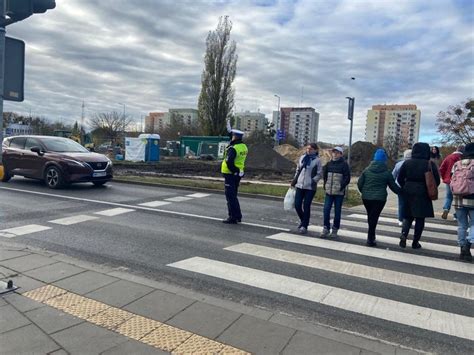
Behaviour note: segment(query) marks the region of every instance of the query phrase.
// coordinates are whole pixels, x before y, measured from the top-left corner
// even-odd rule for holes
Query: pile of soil
[[[279,154],[271,147],[267,145],[259,144],[249,145],[249,151],[246,162],[247,170],[269,170],[278,171],[284,173],[289,173],[294,172],[296,165],[294,162]]]
[[[284,144],[279,146],[275,147],[275,151],[287,159],[297,164],[298,160],[302,155],[306,153],[306,149],[305,147],[298,149],[288,144]],[[319,154],[322,164],[325,165],[331,158],[331,148],[326,149],[320,149]]]

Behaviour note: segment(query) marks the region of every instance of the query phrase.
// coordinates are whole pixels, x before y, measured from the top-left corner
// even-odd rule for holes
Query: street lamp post
[[[353,97],[346,97],[347,100],[348,98],[348,118],[350,121],[350,129],[349,142],[348,153],[348,157],[347,161],[350,168],[351,152],[352,139],[353,125],[353,120],[354,110],[355,98]]]
[[[279,95],[275,94],[274,96],[278,98],[278,107],[277,116],[276,133],[276,145],[279,145],[279,139],[280,121],[280,101],[281,99]]]

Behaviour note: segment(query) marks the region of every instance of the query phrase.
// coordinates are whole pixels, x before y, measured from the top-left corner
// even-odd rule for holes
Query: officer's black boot
[[[414,249],[418,249],[422,247],[420,243],[419,242],[419,241],[421,237],[422,236],[414,236],[413,242],[412,244],[412,248]]]
[[[461,249],[461,254],[460,258],[463,260],[470,262],[473,260],[472,255],[470,251],[471,245],[471,243],[467,242]]]

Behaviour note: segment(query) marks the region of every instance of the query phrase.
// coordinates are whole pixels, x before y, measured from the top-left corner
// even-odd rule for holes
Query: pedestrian
[[[401,167],[397,181],[402,189],[403,199],[403,225],[399,244],[401,248],[406,248],[406,241],[412,224],[415,219],[414,236],[412,246],[413,249],[421,248],[420,241],[424,227],[425,219],[434,217],[433,205],[428,193],[425,177],[425,173],[431,169],[437,186],[440,182],[438,170],[434,162],[430,161],[430,146],[426,143],[417,143],[413,145],[411,159],[405,161]]]
[[[375,152],[373,160],[367,168],[363,172],[359,178],[357,183],[360,193],[361,191],[363,203],[367,212],[368,226],[367,245],[371,247],[376,247],[376,228],[379,217],[386,203],[387,197],[387,186],[397,195],[402,191],[396,183],[386,164],[387,156],[383,149],[379,149]]]
[[[325,194],[324,211],[324,226],[321,235],[322,238],[327,238],[330,234],[330,218],[332,206],[334,204],[334,218],[332,228],[331,236],[336,238],[340,226],[342,206],[346,188],[350,181],[350,170],[349,166],[343,157],[343,149],[340,147],[334,147],[331,152],[332,158],[323,168],[323,177]]]
[[[453,195],[450,186],[452,169],[454,165],[457,161],[461,160],[465,146],[461,145],[457,147],[456,151],[450,154],[444,159],[439,168],[439,171],[444,184],[445,184],[446,190],[445,201],[443,207],[442,219],[447,219],[452,203],[453,199]]]
[[[439,148],[440,147],[434,146],[431,147],[430,155],[430,159],[435,163],[437,168],[439,168],[440,165],[442,160]]]
[[[396,163],[395,166],[392,171],[392,175],[395,180],[395,182],[399,187],[397,180],[398,176],[400,173],[400,169],[405,161],[406,160],[411,158],[411,149],[408,149],[403,152],[403,159]],[[401,227],[403,224],[403,197],[399,193],[397,197],[398,199],[398,225]]]
[[[458,227],[458,244],[461,248],[460,259],[471,262],[473,259],[470,250],[471,246],[474,242],[474,194],[464,195],[453,194],[454,198],[454,205],[456,212]],[[453,167],[453,177],[457,170],[468,169],[474,170],[474,143],[468,143],[466,146],[461,160],[455,163]],[[474,180],[465,178],[463,184],[469,184],[468,188],[469,192],[474,190]],[[455,182],[453,182],[453,187],[455,186]],[[469,234],[466,232],[469,228]]]
[[[224,154],[224,158],[221,165],[221,172],[225,180],[225,193],[228,210],[228,218],[222,221],[223,223],[230,224],[236,224],[242,220],[242,215],[238,198],[238,189],[241,178],[244,176],[245,161],[247,156],[248,150],[247,146],[242,141],[244,132],[232,128],[231,133],[232,138],[230,143],[226,148]]]
[[[311,203],[316,193],[318,181],[321,179],[322,172],[321,163],[319,156],[319,146],[315,143],[310,143],[306,148],[306,152],[298,161],[295,176],[291,184],[292,187],[296,187],[295,204],[295,209],[300,220],[298,227],[299,233],[306,235],[310,219]]]

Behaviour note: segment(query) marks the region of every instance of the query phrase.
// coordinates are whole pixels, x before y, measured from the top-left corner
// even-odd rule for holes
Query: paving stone
[[[359,355],[361,349],[359,348],[340,343],[339,342],[308,333],[297,331],[282,353],[283,355],[304,354],[316,353],[319,354],[336,354]]]
[[[0,261],[0,265],[11,269],[19,272],[23,272],[28,270],[32,270],[50,264],[57,263],[57,261],[51,258],[36,254],[31,254],[29,255],[23,256],[8,260]]]
[[[242,315],[242,314],[200,302],[196,302],[175,316],[169,321],[166,323],[182,329],[185,329],[194,333],[213,339],[220,334]]]
[[[0,280],[6,281],[8,278],[14,276],[19,274],[15,271],[2,266],[0,266]]]
[[[21,293],[44,286],[46,284],[42,282],[35,280],[34,279],[24,275],[21,275],[13,277],[10,279],[12,280],[14,285],[19,287],[20,289],[15,291]]]
[[[109,349],[101,353],[101,355],[128,355],[132,354],[137,355],[148,355],[148,354],[152,355],[169,354],[168,352],[165,352],[153,347],[134,340],[131,340],[126,342]]]
[[[90,292],[112,283],[119,279],[102,274],[92,271],[88,271],[53,283],[57,286],[78,294],[83,295]]]
[[[50,307],[43,307],[38,309],[27,312],[25,314],[30,320],[45,332],[49,334],[65,329],[83,322],[83,320],[62,312]]]
[[[0,333],[4,333],[14,329],[22,327],[31,323],[31,322],[13,307],[11,305],[7,305],[0,308]],[[1,354],[1,347],[0,352]]]
[[[86,296],[94,299],[108,304],[117,307],[122,307],[136,300],[153,291],[153,288],[141,285],[128,281],[120,280],[87,294]]]
[[[160,321],[166,321],[196,301],[187,298],[166,292],[157,290],[126,306],[124,309],[134,313]]]
[[[16,308],[19,312],[24,312],[46,306],[42,303],[32,300],[29,298],[16,293],[11,293],[4,296],[4,300]]]
[[[19,257],[31,254],[28,252],[17,250],[0,249],[0,261]]]
[[[24,272],[26,275],[44,282],[51,283],[80,273],[86,270],[70,264],[60,262],[51,265],[47,265],[36,269]]]
[[[48,354],[60,349],[60,347],[37,327],[32,324],[21,328],[16,329],[6,333],[0,334],[1,354],[4,355],[33,354]]]
[[[0,296],[0,307],[4,306],[8,304],[3,298],[3,296]]]
[[[266,354],[276,354],[280,352],[288,342],[295,331],[289,328],[274,324],[255,318],[244,315],[235,322],[222,334],[216,340],[253,353]]]
[[[110,331],[85,322],[85,323],[80,324],[53,334],[51,336],[63,349],[70,353],[85,354],[99,354],[104,351],[122,343],[127,341],[127,338]]]

